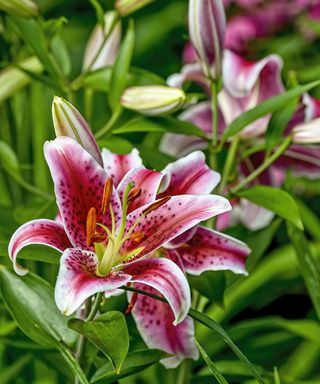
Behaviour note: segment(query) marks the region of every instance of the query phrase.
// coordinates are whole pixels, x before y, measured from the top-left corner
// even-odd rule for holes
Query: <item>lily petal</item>
[[[129,254],[136,250],[141,250],[135,256],[140,258],[156,249],[198,224],[200,221],[208,219],[231,209],[230,203],[224,197],[213,195],[182,195],[170,197],[172,198],[165,203],[141,218],[133,233],[138,232],[144,235],[138,242],[130,239],[125,242],[120,252],[123,255]],[[144,206],[132,212],[127,216],[126,233],[132,226],[141,216],[148,206]]]
[[[205,162],[205,156],[201,151],[196,151],[187,156],[167,165],[163,171],[171,175],[169,186],[164,192],[165,195],[174,196],[172,195],[191,194],[210,194],[220,181],[220,174],[210,169]]]
[[[144,295],[138,294],[137,299],[132,312],[134,318],[138,329],[147,346],[151,348],[161,349],[175,356],[161,360],[161,363],[167,368],[176,368],[185,358],[198,359],[199,354],[194,341],[194,322],[188,315],[183,321],[177,325],[173,325],[174,317],[173,313],[169,305],[160,301],[156,300]],[[135,288],[143,290],[153,294],[159,294],[157,291],[143,284],[134,284]],[[129,300],[133,294],[129,293]]]
[[[8,252],[13,264],[15,272],[20,275],[24,275],[28,272],[26,269],[17,264],[16,259],[19,252],[25,247],[32,244],[40,244],[49,246],[62,252],[72,246],[66,234],[62,225],[52,220],[38,219],[26,223],[17,229],[11,238],[8,248]]]
[[[103,162],[104,164],[104,168],[108,174],[113,178],[113,184],[117,187],[119,183],[127,173],[129,171],[134,168],[142,166],[142,160],[137,149],[133,149],[130,154],[124,155],[120,155],[114,154],[107,149],[105,147],[102,151]]]
[[[117,189],[120,197],[122,199],[123,194],[129,182],[134,182],[134,188],[139,188],[141,192],[139,196],[130,203],[129,201],[128,213],[144,205],[154,202],[162,180],[164,176],[164,174],[143,168],[135,168],[127,173],[119,184]]]
[[[86,223],[88,211],[92,207],[96,208],[98,222],[111,227],[111,218],[109,210],[105,215],[102,214],[101,207],[104,185],[107,178],[107,174],[103,168],[74,140],[66,137],[60,137],[51,142],[45,143],[45,156],[51,172],[55,187],[55,193],[57,198],[57,202],[64,224],[65,229],[73,246],[88,250],[86,243]],[[121,211],[120,198],[114,188],[111,202],[117,220],[121,218]]]
[[[254,87],[259,80],[263,89],[263,93],[266,94],[264,100],[282,92],[284,88],[280,77],[283,62],[280,56],[276,55],[270,55],[259,61],[253,62],[246,60],[229,50],[225,50],[223,60],[223,73],[224,85],[227,91],[234,97],[243,97],[253,90]]]
[[[179,267],[171,260],[163,258],[156,258],[152,259],[145,259],[134,262],[125,266],[123,270],[124,273],[132,276],[131,282],[138,283],[142,283],[155,289],[168,301],[174,315],[172,320],[175,325],[182,322],[187,315],[191,304],[191,298],[190,289],[186,277]]]
[[[57,306],[63,314],[70,315],[80,307],[87,298],[99,292],[112,291],[124,285],[130,281],[131,276],[122,272],[112,273],[103,277],[98,277],[96,274],[99,262],[96,255],[93,252],[85,251],[75,248],[68,248],[63,254],[60,263],[60,268],[55,289],[55,299]]]
[[[235,273],[246,274],[245,267],[245,261],[251,250],[242,242],[224,234],[202,227],[198,227],[194,236],[186,243],[177,249],[178,252],[183,262],[186,272],[195,275],[200,275],[202,272],[211,270],[215,271],[220,270],[230,270]]]

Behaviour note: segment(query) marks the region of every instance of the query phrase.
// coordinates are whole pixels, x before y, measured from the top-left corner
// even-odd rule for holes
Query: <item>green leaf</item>
[[[223,271],[208,271],[203,273],[199,276],[189,276],[189,282],[193,288],[194,288],[204,296],[214,303],[219,305],[223,307],[223,301],[224,293],[226,286],[226,282],[225,275]]]
[[[229,384],[214,364],[203,348],[196,339],[195,342],[199,350],[201,355],[205,361],[207,365],[211,371],[214,377],[215,377],[219,384]]]
[[[55,346],[61,341],[67,344],[73,343],[76,334],[68,328],[67,323],[68,318],[62,315],[59,311],[53,299],[54,295],[52,287],[45,281],[39,277],[30,273],[26,276],[22,278],[0,266],[0,289],[3,299],[11,314],[23,332],[33,340],[41,345],[49,347]]]
[[[218,323],[208,316],[194,309],[190,309],[189,314],[193,319],[199,322],[216,333],[219,337],[223,339],[226,344],[231,348],[238,357],[246,366],[249,371],[255,378],[260,384],[265,384],[261,376],[254,366],[250,362],[247,358],[239,349],[233,342],[227,333]]]
[[[1,384],[9,384],[14,382],[18,382],[20,373],[24,368],[31,363],[32,357],[30,354],[25,354],[12,363],[6,368],[2,368],[0,374],[0,380]]]
[[[108,138],[104,139],[99,139],[98,142],[100,148],[108,148],[111,152],[119,154],[128,154],[133,149],[133,145],[127,140],[124,138],[117,136],[109,136]]]
[[[299,199],[300,200],[297,199],[296,201],[298,205],[302,221],[305,228],[316,240],[320,240],[320,222],[318,217],[316,213],[309,208],[303,201]]]
[[[113,134],[119,134],[135,132],[169,132],[186,135],[191,135],[207,139],[205,133],[197,127],[191,123],[182,121],[175,118],[169,117],[155,117],[151,118],[143,117],[136,117],[128,122],[122,126],[113,130]]]
[[[3,141],[0,141],[0,167],[10,175],[13,177],[20,173],[20,167],[19,162],[15,153],[9,145]]]
[[[316,258],[311,250],[308,242],[303,232],[289,223],[287,223],[287,229],[289,237],[295,249],[296,254],[300,265],[301,272],[303,277],[315,309],[319,320],[320,318],[320,266],[319,262]]]
[[[24,259],[28,260],[39,261],[58,265],[61,257],[61,253],[55,250],[45,246],[39,245],[30,245],[19,252],[19,259]],[[8,241],[0,241],[0,257],[8,258]]]
[[[154,349],[146,349],[132,352],[128,354],[125,360],[119,375],[115,374],[114,370],[110,362],[99,369],[93,376],[90,381],[90,383],[106,384],[110,384],[115,382],[122,378],[132,375],[143,370],[165,358],[168,357],[168,354],[162,351]]]
[[[299,97],[295,97],[289,101],[284,107],[276,111],[272,116],[267,129],[266,136],[266,150],[270,151],[278,144],[284,132],[288,125],[288,124],[296,110],[299,102]]]
[[[58,66],[53,57],[48,50],[46,38],[42,28],[38,20],[27,20],[17,16],[10,16],[9,21],[15,26],[19,33],[22,39],[30,46],[45,68],[56,81],[60,84],[60,78],[61,74]]]
[[[76,334],[68,328],[67,324],[68,318],[62,315],[57,308],[53,298],[54,296],[53,288],[45,281],[39,277],[30,273],[22,278],[11,272],[2,266],[0,266],[0,289],[3,300],[12,316],[20,328],[26,335],[39,344],[46,347],[53,347],[58,349],[79,380],[83,384],[87,384],[88,382],[83,372],[67,346],[74,342]]]
[[[298,228],[303,230],[303,226],[300,215],[298,207],[295,201],[292,196],[288,193],[280,189],[267,186],[255,186],[249,189],[237,192],[237,195],[250,201],[253,203],[258,205],[273,212],[282,218],[288,221],[293,224]]]
[[[0,72],[0,103],[7,99],[16,92],[27,85],[31,81],[30,77],[17,68],[10,67],[5,69]],[[30,57],[18,63],[20,67],[33,73],[40,73],[43,69],[42,65],[36,57]]]
[[[98,22],[104,29],[104,10],[98,0],[89,0],[91,4],[94,8],[96,13],[96,17],[98,21]]]
[[[129,346],[129,336],[126,321],[124,316],[121,312],[115,311],[110,311],[100,316],[96,319],[88,322],[77,319],[71,319],[68,324],[70,328],[80,333],[88,339],[99,348],[110,361],[116,373],[120,374],[121,367],[128,352]]]
[[[281,384],[280,376],[279,375],[278,370],[275,366],[274,371],[274,384]]]
[[[237,134],[246,127],[253,122],[269,113],[272,113],[287,105],[288,102],[297,97],[317,86],[320,85],[320,80],[304,85],[295,88],[285,92],[277,96],[271,98],[262,103],[241,115],[230,124],[226,129],[223,134],[222,141],[225,142],[229,138]]]
[[[114,110],[119,106],[120,98],[125,88],[126,84],[126,77],[129,71],[130,65],[132,58],[134,50],[135,38],[134,25],[133,20],[130,20],[128,29],[112,71],[110,83],[109,100],[110,107]]]

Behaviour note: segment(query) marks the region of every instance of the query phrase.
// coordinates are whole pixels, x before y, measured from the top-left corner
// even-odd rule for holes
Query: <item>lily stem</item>
[[[236,186],[232,189],[231,190],[231,194],[235,194],[245,186],[249,183],[255,179],[260,175],[275,161],[283,154],[290,145],[292,141],[292,137],[288,136],[278,148],[270,157],[265,160],[263,164],[260,165],[257,169],[244,179]]]
[[[99,292],[96,297],[95,301],[89,314],[86,320],[87,321],[92,321],[94,318],[99,309],[103,295],[103,292]]]
[[[227,185],[228,179],[230,175],[237,151],[240,139],[237,135],[233,140],[228,151],[227,157],[224,166],[222,174],[222,179],[220,183],[218,193],[222,193]]]
[[[95,137],[98,139],[102,138],[114,125],[118,120],[121,115],[122,109],[120,105],[117,107],[116,107],[111,116],[110,120],[97,132],[96,131]]]
[[[216,155],[218,140],[218,82],[216,81],[212,81],[211,84],[211,94],[212,122],[212,140],[211,145],[212,143],[211,154],[211,159],[210,164],[211,162],[211,168],[216,168]]]

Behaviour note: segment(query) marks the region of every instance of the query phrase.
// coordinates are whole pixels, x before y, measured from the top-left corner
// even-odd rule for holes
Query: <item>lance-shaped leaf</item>
[[[223,46],[226,22],[223,4],[222,0],[189,0],[189,28],[190,38],[199,60],[203,67],[204,72],[207,77],[214,79],[220,78],[221,72],[221,63]]]
[[[110,311],[100,316],[96,319],[88,322],[78,319],[71,319],[68,324],[70,328],[82,334],[98,347],[110,361],[117,374],[119,374],[123,363],[129,348],[129,335],[125,318],[121,312],[115,311]]]
[[[31,0],[0,0],[0,10],[7,12],[11,14],[26,17],[32,17],[37,15],[38,13],[38,7],[36,3],[35,3]]]
[[[55,132],[57,137],[62,136],[67,136],[77,141],[86,151],[90,153],[95,160],[101,165],[103,164],[101,153],[91,130],[84,118],[76,108],[70,103],[64,99],[59,97],[55,97],[52,106],[52,115]]]
[[[303,229],[303,225],[300,216],[299,210],[297,205],[295,201],[292,196],[288,193],[284,191],[274,188],[266,186],[255,186],[247,190],[237,192],[237,195],[246,199],[273,212],[279,216],[290,222],[300,229]]]
[[[182,107],[186,100],[186,96],[182,89],[158,85],[156,86],[150,86],[130,87],[124,92],[121,98],[121,103],[123,107],[139,112],[146,115],[158,115],[171,113]]]

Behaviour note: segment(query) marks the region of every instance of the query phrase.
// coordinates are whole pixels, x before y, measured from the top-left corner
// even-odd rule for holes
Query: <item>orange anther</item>
[[[131,190],[130,190],[127,201],[130,202],[131,202],[138,198],[141,194],[141,188],[137,187],[136,187]]]
[[[137,300],[137,294],[136,292],[132,294],[131,300],[125,311],[125,315],[129,315],[131,312]]]
[[[87,246],[91,246],[92,244],[92,237],[95,233],[96,229],[96,211],[95,207],[91,207],[88,212],[87,216],[86,225],[86,240]]]
[[[111,177],[109,177],[106,181],[104,187],[102,199],[101,210],[104,215],[109,207],[111,200],[113,188],[113,182]]]
[[[157,209],[161,206],[163,205],[171,199],[171,196],[168,196],[164,197],[151,204],[149,207],[145,208],[142,212],[145,216],[146,215],[151,212]]]
[[[140,241],[145,237],[145,233],[143,232],[134,232],[130,237],[131,240],[135,242],[139,242]]]

